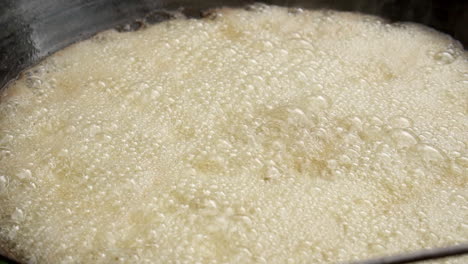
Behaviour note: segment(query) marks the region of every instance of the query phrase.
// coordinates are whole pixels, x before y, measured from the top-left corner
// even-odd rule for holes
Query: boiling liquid
[[[467,120],[468,76],[467,54],[457,41],[423,26],[408,24],[391,25],[375,17],[339,12],[294,10],[276,7],[257,6],[250,10],[224,9],[207,19],[174,19],[134,32],[122,33],[108,31],[58,52],[27,72],[3,93],[0,106],[0,237],[2,248],[23,261],[46,263],[265,263],[333,263],[463,242],[468,238],[468,124]],[[467,258],[457,258],[445,263],[464,263]]]

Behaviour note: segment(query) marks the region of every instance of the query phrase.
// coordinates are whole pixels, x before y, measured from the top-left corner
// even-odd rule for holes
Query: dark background
[[[211,8],[223,6],[240,6],[256,2],[261,2],[279,5],[309,8],[325,8],[350,11],[355,11],[382,16],[393,22],[409,21],[422,23],[449,34],[460,41],[466,49],[468,45],[468,1],[464,0],[370,0],[281,0],[261,1],[239,0],[109,0],[0,0],[0,89],[10,80],[16,77],[20,71],[32,65],[52,53],[79,40],[86,38],[100,31],[128,23],[136,29],[140,24],[130,22],[156,10],[179,10],[192,17],[200,17],[201,11]],[[154,22],[167,18],[164,13],[155,12],[147,19]],[[0,263],[7,261],[0,256]]]

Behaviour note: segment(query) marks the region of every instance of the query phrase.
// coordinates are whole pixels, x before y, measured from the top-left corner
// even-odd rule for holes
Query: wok
[[[140,28],[143,17],[148,23],[154,23],[170,18],[164,11],[180,11],[190,17],[201,17],[204,10],[224,6],[241,6],[255,2],[248,0],[0,0],[0,90],[4,88],[8,82],[16,78],[21,71],[33,65],[54,52],[80,40],[85,39],[100,31],[115,27],[121,30],[134,30]],[[307,8],[321,8],[350,11],[354,11],[381,16],[392,22],[414,22],[421,23],[451,35],[462,43],[465,49],[468,45],[468,1],[446,0],[385,0],[379,1],[373,0],[271,0],[259,2],[284,6]],[[462,253],[468,251],[468,246],[460,246],[451,253]],[[382,260],[367,263],[408,263],[401,260],[397,262],[394,258],[393,262],[386,262]],[[7,261],[0,256],[0,262]]]

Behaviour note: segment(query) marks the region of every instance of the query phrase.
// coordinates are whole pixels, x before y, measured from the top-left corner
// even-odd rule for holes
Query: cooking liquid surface
[[[339,12],[294,10],[276,7],[256,6],[250,10],[224,9],[207,19],[174,19],[134,32],[122,33],[108,31],[58,52],[27,72],[2,94],[0,108],[0,246],[21,260],[43,263],[195,263],[333,263],[464,242],[468,239],[468,56],[459,43],[445,35],[421,26],[409,24],[389,24],[375,17]],[[466,256],[436,263],[467,263]]]

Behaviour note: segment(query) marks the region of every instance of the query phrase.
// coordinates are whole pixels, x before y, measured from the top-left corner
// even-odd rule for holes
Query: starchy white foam
[[[58,52],[27,72],[3,93],[0,106],[0,246],[21,261],[44,263],[219,263],[334,263],[462,242],[468,238],[468,56],[460,44],[449,37],[422,26],[410,24],[389,24],[375,17],[343,12],[291,10],[277,7],[257,6],[251,10],[223,9],[206,19],[174,19],[134,32],[122,33],[108,31]],[[457,258],[443,263],[465,263],[466,258]]]

